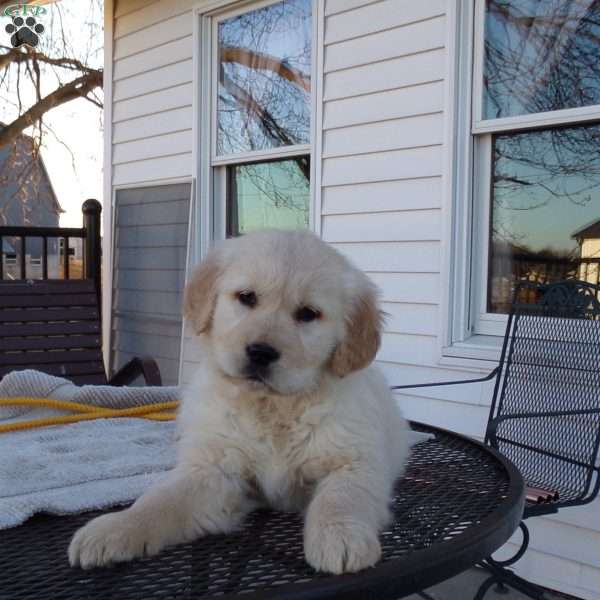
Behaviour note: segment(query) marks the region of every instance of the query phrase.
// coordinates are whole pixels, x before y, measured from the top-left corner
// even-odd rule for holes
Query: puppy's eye
[[[302,322],[310,322],[320,318],[322,314],[318,310],[305,306],[298,309],[294,315],[296,320]]]
[[[237,292],[236,296],[239,302],[244,305],[251,308],[257,304],[257,299],[256,294],[252,291],[240,291],[242,292]]]

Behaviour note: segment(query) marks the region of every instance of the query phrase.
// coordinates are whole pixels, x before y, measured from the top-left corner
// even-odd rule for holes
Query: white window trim
[[[206,254],[214,241],[223,237],[224,217],[218,209],[215,199],[218,183],[213,180],[214,166],[258,160],[267,156],[286,157],[309,153],[311,160],[309,217],[309,229],[320,235],[321,189],[319,183],[321,178],[323,79],[324,0],[312,0],[312,21],[311,108],[311,144],[271,150],[266,153],[257,152],[216,157],[213,152],[215,137],[213,116],[216,112],[213,106],[213,19],[226,12],[226,18],[273,3],[277,0],[210,0],[197,3],[193,10],[194,18],[193,40],[194,56],[193,137],[194,141],[193,158],[194,179],[199,183],[195,186],[194,213],[200,222],[194,224],[194,240],[190,264],[198,263]]]
[[[112,142],[113,128],[112,118],[113,106],[113,73],[114,51],[114,8],[115,0],[106,0],[104,6],[104,66],[103,87],[104,97],[103,110],[104,132],[103,163],[103,179],[102,183],[103,197],[102,226],[103,242],[101,284],[102,288],[101,311],[103,315],[110,315],[113,301],[112,287],[113,275],[113,233],[114,193],[112,185],[112,154],[113,146]],[[110,361],[111,336],[112,326],[111,319],[104,318],[101,325],[102,331],[102,346],[103,364],[108,366]]]
[[[489,369],[489,364],[481,361],[498,361],[501,345],[496,348],[495,340],[472,335],[472,326],[470,321],[472,245],[473,203],[473,145],[471,137],[474,36],[474,6],[472,0],[460,0],[450,4],[448,15],[448,32],[447,45],[448,57],[446,107],[447,122],[445,143],[446,149],[446,160],[444,166],[444,244],[442,250],[444,257],[442,287],[445,313],[442,317],[443,329],[440,338],[440,365],[452,367],[482,369]]]
[[[449,119],[446,141],[448,158],[445,170],[447,211],[446,220],[446,288],[445,298],[448,320],[441,339],[441,355],[440,364],[450,366],[488,368],[482,361],[495,361],[499,359],[506,319],[505,315],[485,313],[487,271],[489,244],[489,202],[476,204],[473,199],[490,193],[491,184],[490,137],[485,134],[540,128],[559,124],[580,123],[598,119],[599,106],[592,106],[498,119],[482,119],[483,80],[484,0],[460,0],[453,4],[449,16],[449,35],[448,52],[452,54],[448,76],[447,114]]]
[[[504,131],[508,131],[515,132],[521,130],[531,129],[535,127],[544,128],[554,125],[563,125],[571,123],[580,124],[589,121],[598,121],[598,105],[567,109],[554,111],[550,113],[541,113],[489,120],[485,120],[475,121],[472,127],[472,134],[498,133]]]
[[[303,145],[284,146],[263,151],[255,151],[236,154],[224,155],[217,156],[213,155],[211,159],[211,163],[213,167],[235,164],[253,163],[265,160],[276,160],[284,158],[308,155],[311,151],[311,144],[301,144]]]

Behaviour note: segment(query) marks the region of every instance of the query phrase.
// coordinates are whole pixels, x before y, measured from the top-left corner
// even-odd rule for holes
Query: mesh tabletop
[[[262,598],[287,600],[317,598],[395,599],[433,585],[464,570],[490,554],[507,540],[518,525],[523,509],[523,481],[513,465],[485,446],[449,432],[414,424],[417,429],[433,433],[435,437],[415,446],[404,477],[398,482],[393,502],[394,522],[381,535],[383,557],[379,564],[360,573],[337,576],[317,573],[303,560],[302,517],[294,514],[258,511],[250,516],[241,530],[232,534],[209,536],[194,543],[170,548],[157,556],[107,568],[85,571],[69,568],[66,549],[74,531],[98,513],[64,517],[38,515],[20,527],[0,531],[0,600],[65,598],[134,599],[171,598]]]

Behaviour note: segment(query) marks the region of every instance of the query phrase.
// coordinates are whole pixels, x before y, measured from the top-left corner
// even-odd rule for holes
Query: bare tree
[[[102,109],[103,61],[102,17],[103,5],[102,0],[87,0],[86,16],[83,22],[76,21],[76,27],[87,35],[79,35],[76,40],[72,40],[74,0],[63,0],[50,5],[46,13],[36,18],[44,25],[44,32],[39,35],[39,43],[36,47],[21,45],[15,48],[7,45],[0,45],[0,100],[13,108],[12,113],[13,118],[0,129],[0,148],[13,143],[24,130],[31,130],[39,148],[43,134],[50,131],[44,127],[44,118],[51,109],[81,97]]]
[[[48,189],[48,177],[39,155],[45,136],[52,136],[62,143],[60,131],[55,131],[48,116],[55,108],[82,97],[97,107],[99,122],[102,116],[103,10],[102,0],[85,0],[86,6],[79,0],[63,0],[42,8],[31,6],[23,11],[22,6],[12,17],[2,16],[0,31],[0,101],[3,105],[0,127],[0,186],[2,190],[1,223],[46,224],[47,198],[54,195]],[[25,39],[29,43],[12,47]],[[55,206],[54,216],[61,207]],[[7,3],[0,2],[3,11]]]
[[[259,10],[251,11],[233,19],[223,28],[220,47],[219,102],[221,117],[218,138],[228,151],[236,151],[242,144],[254,149],[308,142],[310,127],[310,35],[304,47],[294,46],[293,54],[283,55],[277,51],[287,44],[281,43],[269,46],[268,39],[284,32],[294,36],[296,28],[310,26],[310,3],[303,0],[290,0]],[[98,107],[101,120],[103,74],[102,67],[102,0],[60,0],[48,6],[48,13],[40,18],[45,27],[39,46],[0,47],[0,101],[13,107],[13,116],[0,131],[0,148],[15,143],[22,131],[33,132],[34,155],[42,145],[44,136],[54,134],[46,117],[54,108],[81,97]],[[274,206],[285,206],[288,201],[292,210],[299,210],[290,196],[278,188],[275,180],[250,169],[246,175],[255,177],[255,185]],[[87,3],[87,18],[78,26],[87,30],[86,41],[83,45],[72,42],[68,29],[76,2],[79,8],[82,1]],[[302,156],[292,159],[307,183],[310,172],[309,157]]]

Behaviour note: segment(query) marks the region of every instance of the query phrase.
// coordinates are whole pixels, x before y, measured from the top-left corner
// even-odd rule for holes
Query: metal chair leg
[[[519,527],[522,533],[522,542],[516,553],[511,557],[502,561],[496,561],[491,556],[486,559],[486,562],[497,567],[505,568],[514,564],[524,555],[529,545],[530,536],[528,528],[524,521],[520,521]]]
[[[528,581],[506,568],[502,567],[496,567],[488,563],[481,564],[492,573],[490,577],[483,582],[473,600],[483,600],[483,597],[492,586],[497,583],[503,584],[520,592],[533,600],[547,600],[544,590],[535,584]]]
[[[484,596],[495,583],[503,587],[508,586],[535,600],[546,600],[543,590],[538,586],[515,574],[514,572],[507,568],[517,562],[524,554],[528,547],[530,538],[528,529],[523,520],[519,526],[522,532],[523,538],[520,546],[515,554],[511,557],[502,561],[495,560],[491,557],[489,557],[479,565],[491,573],[490,577],[483,582],[475,595],[474,600],[483,600]]]
[[[502,582],[497,582],[496,584],[495,591],[497,594],[504,595],[508,594],[511,590]]]
[[[483,581],[475,595],[473,600],[482,600],[491,587],[497,582],[496,575],[491,575],[490,577]]]

